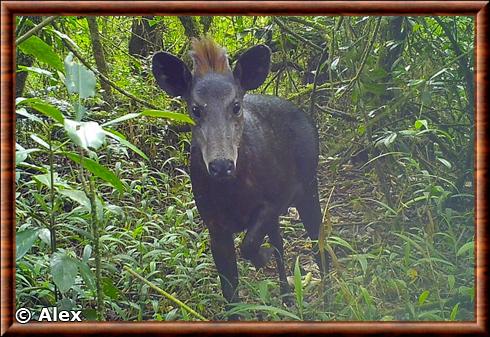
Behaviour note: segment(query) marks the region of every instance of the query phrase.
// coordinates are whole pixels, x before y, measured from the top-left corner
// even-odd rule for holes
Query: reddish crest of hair
[[[221,47],[208,37],[205,37],[200,39],[192,38],[192,49],[190,53],[193,60],[194,67],[193,68],[194,76],[202,76],[207,73],[212,72],[225,74],[226,73],[231,73],[231,71],[225,49]]]

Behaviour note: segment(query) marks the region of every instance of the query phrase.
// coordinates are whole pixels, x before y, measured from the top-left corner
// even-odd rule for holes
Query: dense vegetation
[[[273,261],[261,271],[239,258],[241,303],[232,310],[251,320],[474,320],[475,289],[473,152],[474,120],[473,102],[474,18],[468,17],[235,17],[17,17],[17,48],[16,217],[17,221],[16,306],[37,309],[48,306],[83,310],[85,319],[116,320],[164,320],[227,319],[219,283],[209,248],[208,235],[194,204],[188,171],[189,119],[181,101],[167,97],[156,85],[150,70],[151,54],[162,49],[188,60],[189,39],[207,33],[228,50],[231,60],[253,44],[265,43],[273,50],[271,75],[257,92],[278,95],[293,101],[314,119],[319,130],[321,149],[319,171],[320,197],[324,214],[323,245],[333,261],[330,274],[322,281],[310,252],[311,245],[293,208],[281,218],[287,264],[295,303],[289,307],[282,305]]]

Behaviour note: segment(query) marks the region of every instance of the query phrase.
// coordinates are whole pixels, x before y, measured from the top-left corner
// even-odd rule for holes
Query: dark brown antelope
[[[233,236],[236,232],[247,231],[241,246],[241,254],[259,268],[266,264],[271,254],[275,256],[282,295],[289,292],[283,258],[283,245],[278,221],[279,217],[290,206],[295,206],[310,238],[317,241],[321,222],[321,212],[317,188],[318,139],[316,130],[304,113],[288,101],[274,96],[252,95],[245,92],[258,88],[263,83],[269,73],[271,52],[267,46],[257,45],[244,52],[237,60],[234,69],[230,68],[225,50],[207,38],[192,42],[193,73],[179,58],[164,52],[156,53],[153,58],[152,70],[158,85],[171,96],[181,96],[187,103],[190,114],[193,119],[190,174],[196,203],[201,216],[210,233],[211,249],[220,280],[223,294],[228,302],[237,302],[238,271]],[[267,235],[273,248],[261,247]],[[320,259],[317,252],[317,264]]]

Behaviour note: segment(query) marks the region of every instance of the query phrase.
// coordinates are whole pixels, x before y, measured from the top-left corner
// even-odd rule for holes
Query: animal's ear
[[[265,80],[270,70],[270,62],[271,52],[268,46],[262,45],[257,45],[244,52],[237,60],[233,73],[235,78],[243,90],[250,90],[258,88]]]
[[[192,74],[186,65],[182,60],[171,54],[164,52],[159,52],[153,56],[152,65],[152,72],[159,86],[171,96],[182,96],[184,97],[188,95],[192,81]]]

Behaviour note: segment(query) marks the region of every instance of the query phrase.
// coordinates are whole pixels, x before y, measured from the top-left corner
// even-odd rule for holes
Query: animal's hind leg
[[[317,181],[315,177],[308,190],[301,199],[296,202],[295,204],[309,237],[313,240],[318,240],[320,227],[322,224],[322,214],[319,199]],[[329,266],[328,255],[323,252],[325,266],[322,265],[322,259],[318,248],[318,244],[314,244],[314,249],[317,265],[319,266],[320,272],[324,275],[328,274]]]
[[[278,275],[279,275],[280,286],[281,294],[284,295],[288,294],[290,291],[287,280],[284,262],[284,254],[283,241],[280,233],[279,224],[275,223],[271,228],[269,232],[269,238],[270,242],[274,247],[274,254],[276,262]],[[287,302],[288,299],[284,296],[282,301]]]

